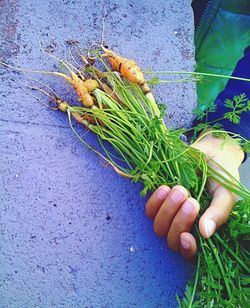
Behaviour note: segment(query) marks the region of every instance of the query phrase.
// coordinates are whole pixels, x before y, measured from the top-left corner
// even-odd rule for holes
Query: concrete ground
[[[39,78],[70,99],[69,90],[62,80],[44,76],[26,75],[1,68],[0,99],[0,152],[1,156],[0,171],[0,234],[1,238],[0,253],[0,308],[49,307],[176,307],[175,292],[182,293],[187,279],[192,277],[194,269],[179,256],[168,249],[164,240],[157,238],[153,231],[152,222],[147,220],[144,211],[146,199],[139,197],[141,187],[119,177],[109,168],[105,168],[98,157],[84,148],[76,139],[69,127],[65,115],[48,110],[25,90],[23,84],[32,84],[28,77]],[[192,70],[194,64],[193,41],[193,20],[191,7],[187,1],[179,0],[138,2],[134,0],[86,1],[47,0],[38,2],[34,0],[2,0],[0,4],[0,59],[6,62],[27,68],[52,70],[57,63],[39,50],[39,42],[54,55],[66,58],[67,41],[76,40],[83,49],[101,40],[102,22],[104,16],[104,43],[128,57],[135,58],[142,67],[156,69]],[[176,127],[189,126],[192,119],[191,109],[195,106],[195,88],[192,83],[160,87],[157,93],[158,100],[168,105],[167,124]],[[89,135],[89,140],[95,144],[95,138]]]

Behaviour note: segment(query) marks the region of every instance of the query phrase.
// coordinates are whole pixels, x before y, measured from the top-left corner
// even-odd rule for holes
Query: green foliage
[[[193,111],[199,121],[205,121],[198,124],[193,128],[192,127],[193,133],[193,140],[196,140],[200,132],[209,128],[213,129],[212,135],[219,137],[223,137],[224,135],[225,140],[224,144],[229,141],[231,142],[233,137],[234,142],[236,142],[243,147],[242,148],[245,153],[250,153],[250,140],[243,139],[240,135],[226,132],[225,133],[223,129],[223,125],[218,122],[224,120],[228,120],[236,124],[240,124],[241,115],[245,112],[250,112],[250,101],[244,93],[232,97],[232,99],[226,99],[224,103],[225,107],[227,107],[230,111],[227,112],[220,118],[212,121],[208,121],[208,117],[209,113],[214,113],[218,109],[214,103],[209,106],[204,110],[198,107]]]
[[[223,129],[223,125],[219,123],[216,123],[211,126],[210,124],[206,123],[199,123],[192,129],[193,131],[193,138],[194,140],[198,138],[196,137],[203,131],[207,130],[207,129],[212,127],[214,131],[212,134],[215,136],[217,133],[217,136],[224,134],[222,133],[216,132],[216,130],[221,131]]]
[[[226,112],[221,118],[211,121],[208,121],[208,115],[217,111],[217,106],[213,103],[209,105],[206,109],[203,109],[199,106],[193,110],[193,112],[196,116],[199,122],[200,121],[204,121],[205,122],[199,124],[195,127],[194,128],[194,132],[196,133],[208,127],[212,127],[215,129],[219,129],[223,128],[222,125],[218,123],[221,120],[228,120],[234,123],[235,124],[239,124],[240,122],[240,118],[241,114],[245,112],[250,111],[250,100],[246,97],[247,96],[243,93],[233,97],[232,99],[227,98],[224,103],[225,107],[227,107],[230,111]]]
[[[239,237],[244,238],[246,237],[244,236],[250,236],[250,204],[247,202],[243,200],[237,202],[231,215],[228,222],[228,226],[230,237],[235,240],[239,238]]]
[[[165,104],[159,104],[158,102],[158,107],[160,111],[160,118],[163,119],[164,118],[166,113],[167,107]]]
[[[178,165],[179,165],[180,173],[180,183],[181,185],[185,185],[186,189],[189,189],[187,190],[194,188],[196,184],[198,179],[197,175],[196,170],[192,165],[190,166],[188,161],[186,161],[183,159],[181,159]]]
[[[215,103],[211,103],[205,110],[201,109],[199,106],[197,107],[193,110],[193,114],[196,115],[197,119],[200,121],[201,121],[205,118],[207,118],[208,113],[215,112],[216,112],[217,108],[217,105]]]
[[[239,124],[240,122],[240,116],[242,113],[250,110],[250,102],[244,93],[243,94],[237,95],[232,98],[234,99],[226,99],[224,105],[232,111],[227,112],[224,114],[224,118],[236,124]]]
[[[178,307],[181,308],[200,308],[200,302],[199,300],[193,301],[192,299],[193,289],[192,282],[188,281],[190,282],[187,282],[185,291],[183,299],[181,300],[177,293],[176,295],[176,299],[178,303]],[[190,304],[192,301],[192,306],[190,306]]]
[[[149,80],[148,79],[148,84],[153,85],[158,85],[160,82],[160,78],[156,76],[154,77]]]
[[[198,280],[196,292],[196,299],[201,307],[248,307],[250,296],[249,288],[250,284],[250,254],[249,250],[250,234],[250,203],[246,200],[240,200],[236,204],[227,224],[222,227],[214,234],[212,238],[207,240],[198,235],[200,246],[199,252],[201,261],[197,270],[198,276]],[[179,307],[192,307],[192,286],[188,285],[187,289],[181,302],[178,298]]]
[[[242,143],[242,147],[245,153],[249,153],[250,151],[250,140],[244,140],[246,141]]]

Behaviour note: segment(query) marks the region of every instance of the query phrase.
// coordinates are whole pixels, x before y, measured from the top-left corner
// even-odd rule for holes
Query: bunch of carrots
[[[47,88],[37,87],[31,87],[47,95],[56,105],[54,109],[67,113],[70,127],[82,143],[101,157],[120,175],[128,178],[135,182],[141,181],[144,187],[141,193],[144,196],[161,185],[175,186],[182,185],[188,189],[191,196],[200,201],[201,215],[210,203],[210,196],[205,187],[208,177],[216,181],[242,198],[236,205],[228,222],[209,239],[205,239],[200,235],[196,222],[194,232],[199,245],[195,280],[188,283],[184,294],[181,299],[177,296],[179,307],[246,307],[250,300],[250,293],[249,289],[250,277],[249,251],[250,239],[250,192],[224,169],[225,176],[208,164],[206,156],[201,152],[183,142],[181,136],[185,133],[185,129],[175,130],[166,127],[164,120],[164,108],[156,103],[149,85],[136,62],[121,56],[101,45],[101,50],[95,51],[95,59],[86,57],[81,53],[77,54],[82,62],[76,66],[66,61],[59,60],[64,67],[63,72],[56,72],[34,71],[33,72],[49,74],[62,78],[72,86],[79,100],[73,106]],[[101,152],[89,145],[80,135],[73,124],[72,118],[96,135],[102,148]]]

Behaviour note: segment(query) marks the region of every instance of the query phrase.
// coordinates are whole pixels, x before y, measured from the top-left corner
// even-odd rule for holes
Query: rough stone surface
[[[68,87],[60,79],[17,72],[0,68],[0,156],[0,234],[1,238],[0,253],[0,307],[147,307],[176,307],[175,292],[182,293],[187,279],[191,277],[193,268],[166,247],[165,240],[159,239],[154,234],[151,221],[147,220],[144,212],[145,200],[139,197],[140,186],[118,177],[110,168],[105,168],[97,157],[85,149],[76,139],[69,128],[65,115],[48,110],[25,90],[23,84],[34,84],[28,77],[41,79],[69,99]],[[192,70],[194,62],[193,55],[193,18],[190,3],[184,0],[156,1],[85,1],[47,0],[43,1],[1,0],[0,5],[0,58],[6,62],[27,68],[53,70],[58,63],[39,50],[39,42],[54,55],[67,58],[67,40],[79,41],[82,49],[101,40],[102,20],[105,15],[105,43],[125,56],[136,59],[142,67],[157,70]],[[181,84],[161,87],[157,98],[168,105],[167,123],[173,127],[188,126],[191,120],[191,111],[195,103],[195,89],[193,84]],[[90,142],[95,143],[95,137],[89,136]]]

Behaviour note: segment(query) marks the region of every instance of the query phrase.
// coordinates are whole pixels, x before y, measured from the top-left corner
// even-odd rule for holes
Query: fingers
[[[184,187],[180,186],[175,186],[168,195],[160,207],[155,217],[154,224],[154,230],[157,235],[163,237],[167,235],[170,228],[172,222],[176,214],[183,203],[187,198],[188,197],[188,193],[186,189]]]
[[[168,246],[175,251],[180,251],[186,259],[191,260],[196,253],[197,247],[195,238],[188,232],[191,228],[199,212],[199,204],[194,198],[188,198],[188,192],[184,187],[177,185],[172,190],[166,186],[162,186],[154,192],[148,201],[146,207],[146,212],[149,217],[154,219],[154,229],[157,235],[167,237]]]
[[[229,216],[236,201],[236,196],[231,192],[222,186],[217,186],[214,191],[212,201],[210,206],[204,213],[201,217],[199,221],[199,230],[203,237],[208,238],[223,224],[226,222]]]
[[[166,198],[170,192],[171,190],[168,186],[164,185],[162,185],[152,194],[148,201],[146,205],[146,215],[150,218],[154,218],[156,215],[163,202]]]
[[[199,206],[198,202],[194,199],[192,198],[188,198],[181,206],[178,212],[175,216],[171,224],[171,226],[168,232],[167,239],[168,245],[171,249],[175,251],[179,251],[180,249],[180,237],[183,232],[185,232],[190,231],[197,216],[199,211]]]
[[[194,237],[191,233],[185,232],[183,232],[180,236],[180,251],[184,258],[188,260],[189,261],[193,261],[197,251],[197,246],[196,241]]]

